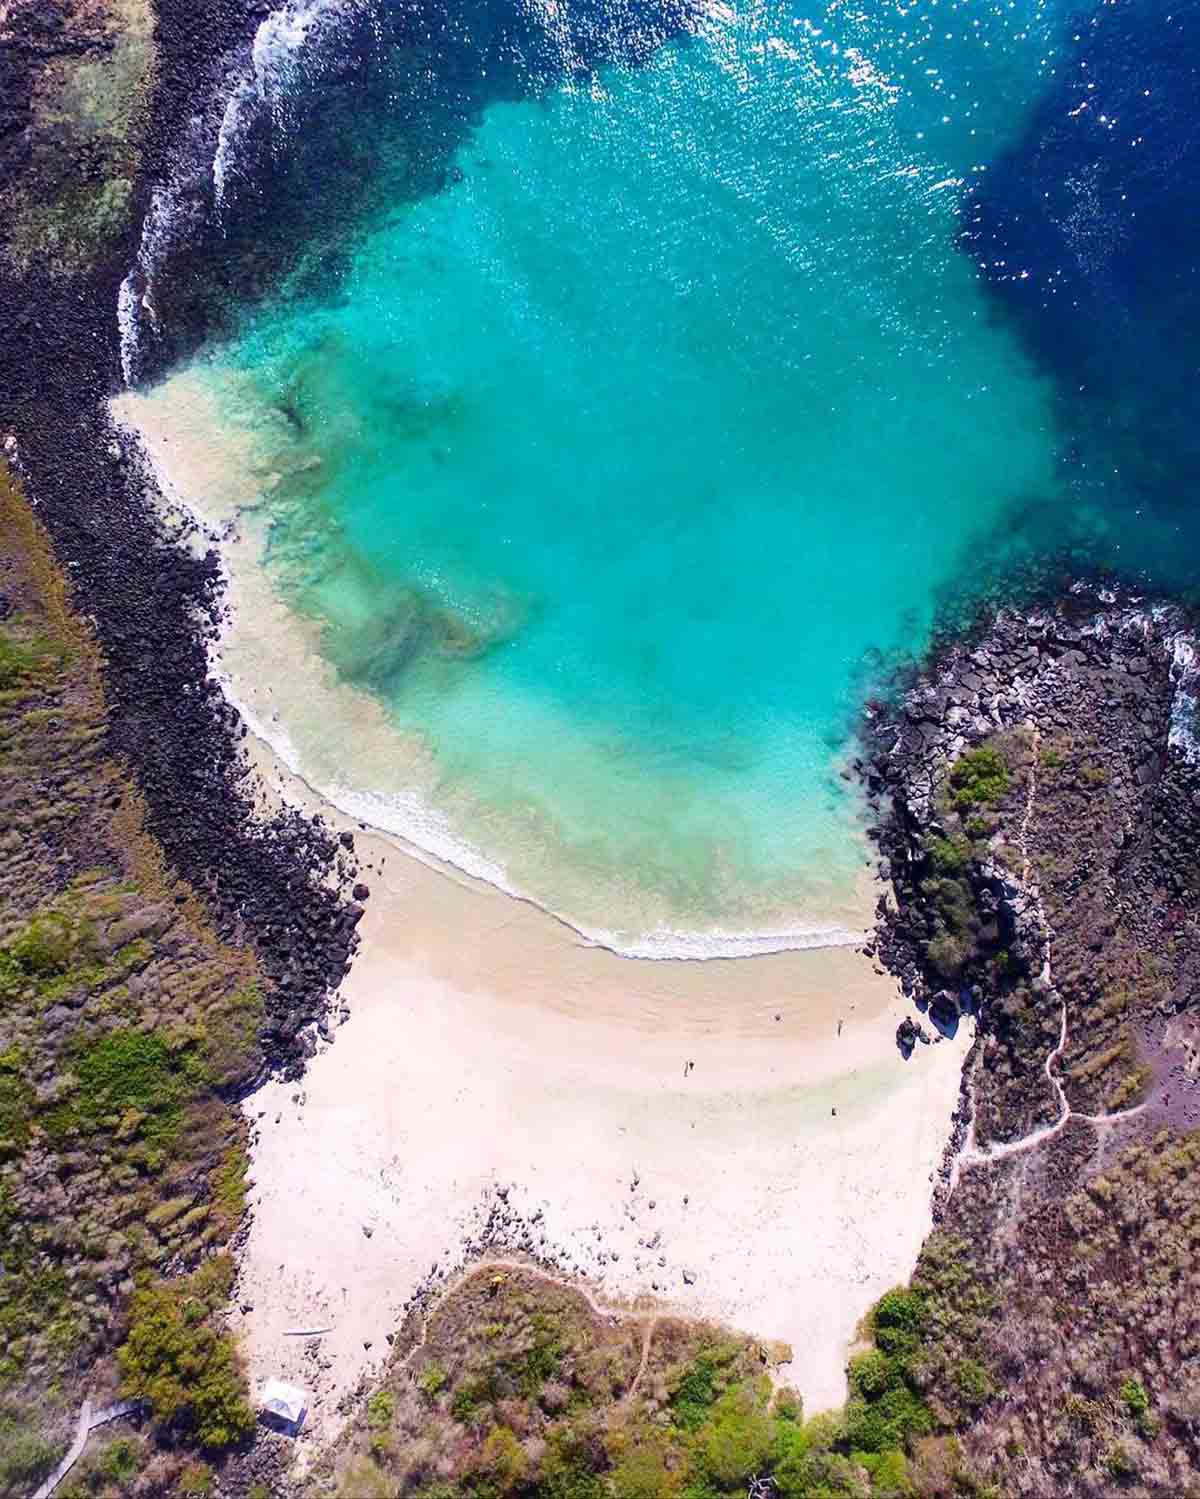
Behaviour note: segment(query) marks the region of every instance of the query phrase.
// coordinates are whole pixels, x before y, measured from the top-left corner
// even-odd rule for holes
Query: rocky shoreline
[[[143,149],[144,169],[127,231],[104,258],[69,277],[42,263],[25,271],[0,257],[0,375],[8,398],[2,434],[4,451],[48,531],[103,653],[109,750],[133,771],[146,799],[147,825],[179,875],[203,894],[224,939],[253,944],[268,982],[266,1046],[271,1065],[295,1073],[303,1062],[303,1028],[321,1020],[353,954],[361,906],[348,897],[357,873],[352,855],[319,819],[281,812],[265,823],[257,814],[239,737],[245,732],[209,671],[209,648],[219,625],[221,579],[215,554],[195,556],[162,526],[151,474],[127,452],[107,413],[107,400],[120,384],[120,354],[116,310],[119,284],[137,253],[137,229],[156,176],[167,170],[198,100],[206,96],[228,50],[251,34],[267,6],[217,2],[157,7],[157,74]],[[17,45],[6,57],[12,99],[5,164],[18,171],[33,81],[47,53],[25,16]],[[72,46],[72,14],[52,0],[37,9],[59,53]]]
[[[981,1045],[1001,1046],[1013,994],[1030,995],[1043,1019],[1036,1039],[1049,1041],[1057,1030],[1059,1001],[1070,1001],[1081,975],[1063,962],[1062,943],[1097,951],[1111,946],[1117,918],[1139,945],[1151,945],[1182,924],[1182,914],[1156,905],[1192,892],[1188,846],[1194,836],[1200,768],[1179,743],[1181,671],[1193,624],[1180,605],[1093,583],[1079,583],[1054,606],[1000,611],[982,637],[947,644],[894,705],[875,704],[866,720],[861,771],[877,821],[871,832],[895,898],[880,897],[874,952],[935,1024],[951,1025],[966,1008],[978,1014]],[[953,791],[952,776],[960,758],[982,744],[996,745],[1006,761],[1006,783],[990,806],[975,806]],[[970,885],[960,962],[940,963],[931,945],[952,926],[942,883],[950,873]],[[1048,1107],[1043,1087],[1035,1100],[1007,1099],[993,1132],[998,1139],[1039,1122]],[[1086,809],[1095,859],[1087,874],[1067,867],[1064,840],[1081,841],[1074,820]],[[1093,878],[1101,895],[1087,910],[1087,930],[1075,935],[1081,893]],[[957,848],[930,851],[931,842],[957,839]],[[1098,1105],[1095,1089],[1083,1090],[1082,1104]],[[994,958],[1003,952],[1006,972],[996,973]]]
[[[973,1470],[1016,1494],[1114,1493],[1114,1480],[1140,1475],[1148,1493],[1175,1493],[1199,1456],[1186,1400],[1164,1418],[1132,1423],[1114,1390],[1159,1388],[1185,1376],[1191,1321],[1161,1269],[1143,1272],[1158,1242],[1177,1282],[1188,1261],[1176,1244],[1175,1215],[1192,1211],[1189,1133],[1200,1126],[1200,1075],[1194,1007],[1200,964],[1200,887],[1194,862],[1200,827],[1200,771],[1190,739],[1194,620],[1182,606],[1106,583],[1079,582],[1053,602],[999,613],[970,639],[945,643],[918,680],[867,717],[861,771],[876,819],[873,833],[891,892],[880,899],[874,949],[921,1014],[902,1024],[897,1044],[920,1066],[920,1028],[953,1028],[968,1011],[978,1024],[933,1202],[939,1230],[922,1253],[917,1279],[949,1244],[990,1287],[968,1341],[953,1333],[943,1354],[989,1371],[970,1400],[946,1384],[948,1364],[932,1386]],[[1170,1209],[1154,1183],[1181,1182]]]

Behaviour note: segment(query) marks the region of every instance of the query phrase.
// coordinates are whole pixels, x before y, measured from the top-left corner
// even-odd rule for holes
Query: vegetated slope
[[[932,1417],[903,1375],[924,1312],[922,1292],[896,1291],[883,1299],[872,1315],[871,1328],[880,1345],[852,1363],[853,1398],[845,1411],[806,1419],[798,1393],[774,1385],[769,1371],[791,1353],[784,1344],[766,1344],[716,1326],[643,1311],[611,1313],[543,1273],[506,1262],[483,1266],[430,1309],[418,1335],[413,1331],[339,1443],[308,1480],[306,1492],[361,1499],[413,1494],[432,1499],[526,1495],[555,1499],[633,1499],[678,1495],[683,1499],[713,1499],[722,1495],[862,1495],[906,1492],[908,1464],[901,1446],[907,1431],[929,1431]]]
[[[0,1354],[0,1494],[27,1494],[67,1447],[84,1392],[101,1402],[117,1392],[148,1396],[163,1441],[218,1449],[245,1435],[251,1420],[232,1344],[218,1325],[233,1273],[225,1248],[244,1211],[245,1123],[231,1101],[261,1068],[262,984],[252,950],[219,941],[191,887],[171,875],[143,825],[137,787],[107,752],[100,661],[92,636],[74,612],[44,534],[7,475],[0,469]],[[172,1491],[184,1457],[156,1457],[146,1491]],[[125,1442],[118,1468],[131,1483],[145,1445]],[[91,1464],[69,1480],[76,1487],[103,1469],[103,1440]]]
[[[154,9],[148,0],[20,0],[0,13],[0,161],[0,257],[19,273],[37,265],[53,276],[70,275],[109,253],[129,228],[155,69]]]
[[[1170,728],[1187,720],[1188,623],[1178,610],[1075,594],[1043,614],[999,616],[978,641],[950,649],[899,709],[878,719],[871,787],[891,799],[879,842],[896,881],[898,908],[883,911],[879,949],[935,1024],[956,1024],[960,998],[979,1005],[980,1035],[968,1064],[955,1150],[939,1190],[941,1227],[916,1268],[920,1279],[939,1245],[954,1241],[966,1273],[945,1306],[973,1315],[929,1324],[917,1382],[940,1427],[955,1434],[957,1457],[944,1473],[923,1468],[920,1494],[988,1490],[1007,1495],[1200,1494],[1200,1342],[1196,1258],[1200,1243],[1200,1087],[1196,1066],[1199,772]]]

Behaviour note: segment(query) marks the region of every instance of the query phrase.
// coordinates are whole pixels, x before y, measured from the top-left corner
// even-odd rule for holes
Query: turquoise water
[[[339,743],[339,785],[388,798],[415,788],[466,846],[501,868],[507,881],[583,926],[636,949],[647,932],[775,932],[822,940],[863,918],[853,886],[868,857],[854,797],[838,774],[861,696],[886,660],[921,647],[937,604],[1007,549],[1018,553],[1062,506],[1049,394],[1007,330],[991,319],[972,265],[954,248],[962,186],[1015,136],[1055,56],[1062,16],[1056,5],[829,8],[762,4],[711,14],[640,68],[589,71],[538,97],[491,104],[457,155],[458,180],[377,223],[358,243],[336,300],[279,297],[209,360],[212,379],[250,375],[258,400],[285,412],[297,448],[321,461],[272,491],[269,572],[288,602],[320,625],[322,648],[345,681],[382,701],[398,731],[394,773],[383,786]],[[339,736],[337,723],[288,724],[296,743]]]

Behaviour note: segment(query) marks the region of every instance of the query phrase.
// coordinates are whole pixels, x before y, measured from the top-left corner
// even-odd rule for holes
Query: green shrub
[[[555,1375],[562,1359],[563,1347],[551,1319],[536,1314],[531,1320],[535,1340],[530,1348],[501,1364],[499,1371],[511,1378],[527,1398],[536,1399],[545,1383]]]
[[[119,1437],[108,1445],[98,1459],[97,1468],[102,1477],[115,1483],[126,1485],[136,1476],[141,1464],[141,1450],[138,1441],[128,1437]]]
[[[722,1393],[726,1380],[726,1372],[736,1353],[734,1348],[726,1349],[718,1347],[706,1349],[698,1355],[679,1380],[670,1396],[670,1404],[675,1423],[686,1430],[695,1430],[706,1420],[710,1408]]]
[[[925,1319],[924,1299],[919,1292],[902,1287],[898,1287],[884,1294],[875,1305],[870,1318],[870,1328],[876,1344],[886,1353],[907,1356],[914,1350]]]
[[[16,639],[8,630],[0,631],[0,691],[10,691],[31,686],[49,668],[62,663],[62,653],[47,640],[41,637],[26,641]]]
[[[367,1403],[367,1425],[374,1430],[387,1430],[391,1425],[395,1415],[395,1397],[384,1389],[372,1394]]]
[[[1133,1458],[1127,1449],[1121,1443],[1115,1443],[1106,1453],[1104,1459],[1104,1465],[1109,1473],[1118,1480],[1124,1480],[1132,1477],[1136,1472],[1136,1465]]]
[[[961,755],[950,772],[951,804],[960,811],[991,805],[1000,800],[1011,785],[1011,776],[1003,755],[994,747],[980,746]]]
[[[29,1139],[35,1100],[34,1090],[24,1075],[25,1063],[23,1053],[14,1046],[0,1054],[0,1161],[23,1150]]]
[[[870,1484],[862,1478],[858,1465],[842,1454],[826,1449],[814,1449],[798,1455],[776,1469],[774,1475],[776,1491],[781,1499],[844,1499],[870,1499]]]
[[[965,878],[942,877],[925,881],[923,888],[926,895],[933,903],[947,930],[954,934],[965,934],[975,929],[979,923],[975,899],[971,887]]]
[[[180,1424],[190,1428],[201,1446],[216,1450],[236,1443],[252,1431],[254,1418],[246,1397],[246,1385],[230,1335],[219,1332],[207,1321],[211,1308],[202,1293],[212,1288],[200,1272],[188,1282],[162,1284],[137,1291],[131,1299],[129,1334],[118,1352],[124,1394],[149,1401],[156,1420],[165,1424]]]
[[[17,1406],[2,1405],[0,1409],[0,1491],[29,1492],[53,1469],[65,1450],[66,1442],[52,1443],[35,1431],[35,1414]]]
[[[909,1475],[909,1465],[905,1453],[898,1449],[890,1449],[880,1453],[853,1454],[854,1458],[866,1469],[871,1478],[873,1499],[906,1499],[915,1493]]]
[[[968,1407],[975,1409],[983,1405],[990,1397],[994,1389],[992,1381],[986,1369],[975,1360],[967,1359],[960,1362],[955,1368],[953,1378],[958,1393]]]
[[[528,1464],[527,1455],[513,1432],[508,1427],[496,1426],[490,1432],[483,1448],[482,1459],[485,1470],[492,1476],[500,1494],[507,1494],[520,1487],[526,1475]]]
[[[698,1456],[703,1472],[720,1489],[731,1490],[743,1485],[764,1468],[775,1441],[774,1424],[766,1410],[766,1393],[748,1385],[743,1385],[728,1392],[718,1400],[700,1434]]]
[[[416,1382],[422,1393],[431,1399],[435,1398],[445,1387],[448,1381],[448,1377],[444,1368],[439,1364],[435,1362],[428,1364],[418,1377]]]
[[[77,1125],[89,1132],[119,1123],[124,1116],[135,1116],[138,1133],[152,1145],[165,1146],[174,1138],[181,1123],[181,1105],[198,1087],[197,1063],[186,1051],[173,1053],[160,1033],[126,1029],[110,1032],[84,1050],[73,1064],[79,1088],[64,1110],[51,1117],[51,1129]]]
[[[969,847],[964,840],[941,837],[935,837],[928,840],[925,847],[926,855],[934,875],[939,877],[960,875],[968,865],[971,855]]]
[[[478,1418],[484,1408],[493,1404],[497,1396],[494,1379],[491,1375],[465,1379],[455,1392],[451,1404],[451,1413],[455,1419],[464,1424],[470,1424]]]
[[[1130,1377],[1123,1382],[1120,1391],[1120,1397],[1130,1414],[1136,1418],[1145,1415],[1149,1408],[1149,1398],[1143,1385],[1137,1379]]]
[[[774,1413],[779,1420],[797,1425],[803,1421],[803,1404],[802,1399],[798,1392],[789,1387],[782,1387],[777,1393],[774,1408]]]
[[[556,1423],[548,1432],[546,1451],[541,1464],[540,1499],[605,1499],[606,1487],[594,1467],[591,1444],[587,1430],[571,1423]],[[633,1495],[623,1496],[619,1499],[633,1499]]]
[[[896,1369],[885,1353],[877,1348],[852,1357],[847,1368],[849,1386],[852,1392],[870,1399],[879,1396],[896,1381]]]
[[[649,1440],[631,1445],[621,1456],[609,1476],[610,1491],[614,1499],[662,1499],[678,1489],[678,1482],[673,1483],[671,1470],[667,1466],[666,1442],[660,1437],[653,1437]],[[566,1492],[573,1499],[574,1489]],[[599,1482],[592,1473],[592,1480]]]
[[[944,933],[930,940],[926,947],[926,957],[929,964],[942,978],[950,981],[958,978],[974,949],[972,943],[960,936]]]
[[[214,1483],[214,1472],[206,1463],[194,1462],[188,1464],[180,1475],[178,1490],[181,1495],[190,1496],[205,1496],[211,1494]]]
[[[932,1414],[921,1398],[905,1384],[897,1383],[886,1389],[878,1398],[869,1400],[856,1396],[851,1398],[845,1409],[846,1439],[851,1449],[877,1453],[902,1446],[910,1437],[927,1434],[933,1428]]]
[[[24,930],[8,945],[8,953],[24,973],[33,977],[46,977],[66,972],[72,966],[76,948],[76,936],[71,922],[63,913],[51,911],[31,919]]]

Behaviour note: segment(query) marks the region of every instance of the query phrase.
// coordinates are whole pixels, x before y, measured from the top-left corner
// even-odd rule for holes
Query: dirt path
[[[637,1391],[644,1376],[648,1361],[653,1335],[659,1321],[659,1314],[653,1314],[647,1320],[644,1327],[640,1363],[636,1374],[624,1398],[631,1401]]]
[[[1059,1117],[1017,1140],[979,1147],[975,1144],[976,1132],[973,1082],[970,1087],[971,1119],[963,1146],[952,1164],[949,1192],[953,1193],[963,1170],[994,1163],[1036,1148],[1060,1133],[1073,1118],[1097,1125],[1109,1125],[1134,1117],[1146,1107],[1144,1103],[1111,1114],[1091,1115],[1074,1112],[1067,1099],[1065,1089],[1055,1070],[1055,1064],[1065,1050],[1068,1036],[1067,1005],[1061,1000],[1060,1038],[1045,1059],[1043,1070],[1057,1100]],[[1029,851],[1029,829],[1035,807],[1041,739],[1040,731],[1033,725],[1032,732],[1033,758],[1019,840],[1022,859],[1021,883],[1028,894],[1033,895],[1032,862]],[[1042,978],[1053,987],[1050,935],[1047,928],[1043,953]]]
[[[566,1277],[555,1276],[527,1262],[513,1259],[485,1259],[472,1266],[451,1284],[446,1286],[424,1311],[419,1337],[400,1361],[398,1367],[405,1370],[426,1342],[429,1327],[436,1310],[472,1276],[487,1272],[515,1271],[545,1283],[570,1290],[582,1297],[594,1315],[613,1324],[626,1321],[643,1323],[641,1351],[638,1369],[623,1398],[626,1402],[634,1397],[645,1374],[655,1331],[661,1319],[661,1313],[632,1310],[613,1306],[600,1301],[584,1286]]]

